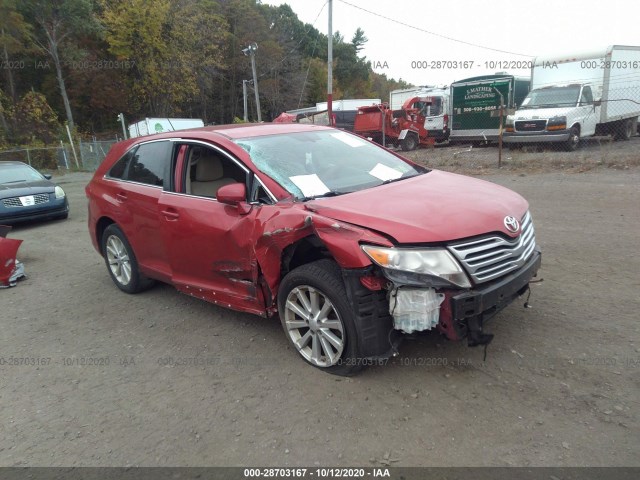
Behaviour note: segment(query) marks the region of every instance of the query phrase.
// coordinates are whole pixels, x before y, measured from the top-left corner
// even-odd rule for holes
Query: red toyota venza
[[[136,138],[115,144],[85,190],[89,201],[89,231],[95,248],[104,258],[107,269],[117,287],[128,293],[140,292],[158,281],[171,284],[180,291],[224,307],[268,317],[278,315],[290,343],[306,362],[330,373],[346,375],[394,354],[404,334],[436,329],[451,340],[466,338],[470,346],[488,344],[493,336],[483,331],[485,321],[527,291],[542,262],[527,201],[511,190],[481,180],[425,168],[356,135],[329,127],[293,124],[264,124],[210,127]]]

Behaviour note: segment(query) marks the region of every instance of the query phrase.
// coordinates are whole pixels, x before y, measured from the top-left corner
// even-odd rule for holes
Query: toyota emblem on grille
[[[515,217],[511,216],[506,216],[504,219],[504,224],[506,228],[509,232],[516,233],[519,229],[520,226],[518,221]]]

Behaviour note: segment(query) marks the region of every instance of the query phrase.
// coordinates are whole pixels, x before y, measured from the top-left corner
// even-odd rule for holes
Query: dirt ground
[[[386,466],[639,466],[640,424],[640,295],[640,169],[636,166],[640,137],[626,144],[629,162],[615,163],[615,151],[603,160],[599,150],[582,170],[579,159],[600,147],[554,157],[542,167],[526,161],[497,170],[492,165],[496,149],[481,162],[470,166],[459,156],[426,150],[411,154],[453,170],[468,170],[523,194],[529,201],[543,255],[542,282],[533,285],[530,310],[519,300],[493,319],[487,330],[496,335],[483,362],[483,352],[430,334],[407,340],[390,365],[370,368],[355,378],[337,378],[306,365],[288,346],[278,320],[236,313],[183,295],[166,285],[132,297],[119,291],[110,280],[104,263],[89,242],[86,223],[87,208],[83,188],[91,175],[73,172],[58,178],[70,197],[70,220],[17,227],[9,236],[24,239],[19,254],[29,277],[14,288],[0,291],[0,406],[0,466]]]

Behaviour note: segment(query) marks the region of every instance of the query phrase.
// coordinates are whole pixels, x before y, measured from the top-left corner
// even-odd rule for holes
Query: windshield
[[[2,165],[0,162],[0,184],[4,184],[24,182],[39,181],[45,179],[42,175],[32,168],[26,165]]]
[[[411,165],[380,147],[374,145],[354,135],[338,130],[320,131],[292,133],[281,135],[273,135],[236,140],[236,143],[247,151],[257,168],[275,180],[296,198],[304,199],[348,193],[407,178],[426,172],[427,168]]]
[[[522,102],[521,109],[548,107],[574,106],[577,104],[580,92],[580,86],[576,86],[554,87],[532,90]]]

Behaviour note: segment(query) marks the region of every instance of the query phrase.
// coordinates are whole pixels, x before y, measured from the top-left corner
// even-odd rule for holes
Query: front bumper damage
[[[518,270],[504,277],[477,288],[450,296],[450,320],[457,337],[462,338],[467,337],[470,346],[483,345],[492,341],[482,330],[484,323],[527,291],[531,279],[536,276],[541,264],[541,252],[537,246],[528,261]]]
[[[494,336],[484,332],[483,327],[487,321],[527,291],[531,279],[535,277],[541,265],[541,252],[537,246],[527,261],[520,269],[494,281],[467,290],[437,287],[421,282],[417,275],[399,275],[395,272],[385,278],[375,275],[373,270],[354,270],[345,276],[348,295],[358,314],[357,328],[374,332],[381,332],[372,324],[385,325],[389,336],[377,335],[369,336],[365,350],[368,357],[389,357],[396,351],[403,333],[436,329],[450,340],[460,340],[466,337],[469,346],[488,345]],[[375,307],[368,306],[362,310],[363,303],[357,301],[370,295],[377,297]],[[387,297],[384,308],[382,300]]]
[[[400,272],[383,271],[386,278],[380,278],[376,290],[384,288],[388,299],[388,328],[393,331],[389,338],[406,333],[436,329],[451,340],[460,340],[466,337],[469,346],[487,345],[493,339],[493,335],[483,332],[483,326],[487,321],[527,291],[531,279],[536,276],[542,262],[540,250],[537,246],[527,261],[520,269],[494,281],[483,284],[471,289],[453,289],[434,285],[417,275]],[[381,356],[389,353],[390,342],[385,338],[376,338],[368,351],[370,355]],[[362,291],[362,286],[352,280],[347,285]],[[360,328],[365,328],[368,322],[363,322]],[[360,278],[375,278],[369,276]]]

